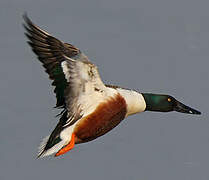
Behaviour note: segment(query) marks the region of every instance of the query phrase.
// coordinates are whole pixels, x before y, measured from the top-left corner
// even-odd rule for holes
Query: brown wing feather
[[[64,43],[52,36],[48,33],[40,29],[39,27],[32,23],[32,21],[28,18],[26,14],[23,17],[25,21],[23,25],[26,30],[25,34],[29,40],[28,43],[31,47],[34,52],[38,57],[38,58],[42,63],[46,71],[49,75],[49,78],[53,80],[53,81],[52,85],[56,87],[55,88],[54,92],[56,93],[57,100],[56,107],[61,107],[65,106],[65,102],[64,93],[66,86],[67,88],[67,83],[61,66],[61,62],[65,60],[65,56],[72,58],[77,57],[81,54],[80,50],[72,45],[67,43]]]

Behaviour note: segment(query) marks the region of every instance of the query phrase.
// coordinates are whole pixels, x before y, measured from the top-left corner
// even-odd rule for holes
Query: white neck
[[[146,104],[144,98],[141,93],[135,92],[137,91],[122,89],[123,88],[118,88],[117,90],[125,100],[127,104],[127,110],[126,117],[132,114],[139,113],[139,112],[143,112],[146,108]]]

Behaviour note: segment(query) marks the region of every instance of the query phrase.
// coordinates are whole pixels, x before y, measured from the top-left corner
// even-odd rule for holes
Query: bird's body
[[[29,44],[34,52],[37,54],[38,58],[42,63],[50,77],[53,81],[52,85],[55,86],[55,92],[57,99],[56,108],[63,108],[60,120],[50,136],[46,137],[41,144],[38,157],[41,157],[56,153],[56,156],[63,154],[73,148],[75,144],[87,142],[105,134],[116,126],[125,118],[130,115],[148,110],[165,112],[174,110],[192,114],[198,114],[201,113],[184,105],[177,101],[173,97],[166,95],[159,95],[144,93],[140,93],[136,91],[122,88],[117,86],[107,85],[104,84],[101,79],[97,68],[80,50],[70,44],[64,43],[55,38],[32,23],[28,17],[24,14],[24,18],[26,23],[24,26],[27,32],[26,35],[29,40]]]

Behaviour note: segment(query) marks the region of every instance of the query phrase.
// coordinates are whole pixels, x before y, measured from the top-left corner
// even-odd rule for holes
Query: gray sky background
[[[0,0],[0,54],[1,58],[0,65],[0,99],[1,103],[0,112],[0,180],[42,179],[46,180],[57,179],[89,180],[96,179],[102,180],[111,179],[152,180],[209,180],[209,121],[208,116],[209,68],[209,1],[203,0],[109,0],[102,1],[94,0],[83,1],[79,0],[70,1],[57,0]],[[34,22],[59,39],[73,44],[81,49],[99,68],[103,80],[107,83],[117,84],[125,87],[137,89],[142,92],[164,93],[172,95],[184,103],[203,112],[202,116],[195,116],[178,113],[154,113],[148,112],[135,115],[128,118],[112,131],[94,141],[76,146],[72,151],[61,157],[57,158],[52,157],[36,160],[37,148],[42,138],[49,134],[55,126],[58,120],[55,116],[57,111],[52,108],[55,104],[55,97],[47,75],[25,41],[22,16],[25,10]]]

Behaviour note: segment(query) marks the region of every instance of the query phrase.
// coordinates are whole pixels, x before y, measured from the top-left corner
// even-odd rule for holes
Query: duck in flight
[[[54,154],[57,156],[64,154],[73,148],[75,144],[87,142],[95,139],[105,134],[115,127],[125,118],[130,115],[146,111],[150,111],[167,112],[174,111],[191,114],[201,114],[200,112],[183,104],[170,95],[146,93],[142,93],[132,90],[123,88],[116,86],[104,84],[101,79],[97,68],[79,49],[70,44],[62,42],[37,26],[25,14],[23,17],[25,22],[23,25],[26,31],[25,35],[27,36],[29,44],[48,74],[53,86],[55,86],[54,92],[56,95],[56,108],[61,108],[62,110],[58,124],[52,132],[51,135],[44,138],[39,148],[39,152],[38,157],[42,157]]]

